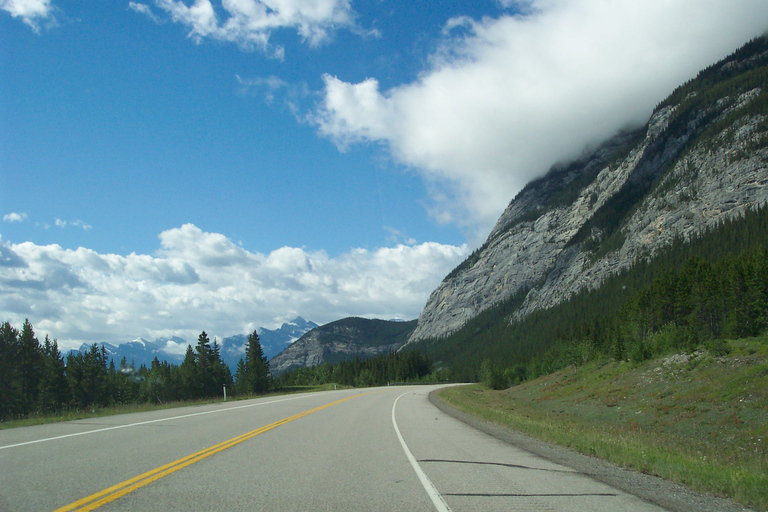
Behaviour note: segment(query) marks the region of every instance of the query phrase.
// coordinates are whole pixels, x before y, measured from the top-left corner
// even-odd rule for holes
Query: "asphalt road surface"
[[[431,404],[427,396],[434,386],[416,386],[348,390],[257,399],[76,421],[0,431],[0,511],[88,510],[111,511],[236,511],[240,510],[295,511],[481,511],[485,510],[566,511],[640,511],[663,510],[646,501],[595,480],[578,471],[531,454],[454,419]]]

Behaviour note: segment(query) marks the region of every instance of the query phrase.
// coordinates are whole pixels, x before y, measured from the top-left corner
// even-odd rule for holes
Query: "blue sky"
[[[232,43],[187,38],[188,29],[163,17],[160,24],[129,8],[129,2],[92,3],[59,1],[52,12],[58,25],[35,32],[9,15],[0,17],[3,47],[3,212],[28,212],[31,224],[3,228],[7,239],[59,244],[73,249],[81,245],[103,252],[148,253],[156,249],[158,232],[189,222],[227,235],[252,250],[266,251],[286,245],[323,249],[334,255],[354,247],[376,247],[389,244],[392,228],[414,239],[461,243],[463,235],[454,225],[437,227],[423,213],[424,188],[417,176],[392,163],[376,144],[341,154],[330,141],[318,137],[314,126],[298,121],[280,101],[265,102],[266,86],[246,85],[259,79],[278,77],[294,88],[307,89],[301,107],[308,107],[322,87],[323,72],[358,81],[374,75],[393,85],[413,79],[451,10],[430,11],[407,2],[387,6],[401,14],[396,16],[383,9],[358,10],[359,32],[377,30],[380,35],[358,35],[342,28],[322,46],[310,47],[290,28],[276,30],[270,34],[271,44],[284,46],[285,58],[278,60],[257,49],[245,50]],[[89,231],[31,229],[35,222],[52,225],[57,219],[87,222]]]
[[[438,281],[482,241],[506,205],[526,182],[629,124],[644,124],[656,103],[697,72],[768,28],[768,11],[760,0],[651,1],[563,0],[428,2],[321,0],[158,0],[91,2],[56,0],[0,0],[0,319],[19,324],[28,316],[40,334],[49,333],[64,345],[177,335],[193,339],[203,329],[221,337],[275,325],[298,314],[321,324],[348,315],[415,318]]]

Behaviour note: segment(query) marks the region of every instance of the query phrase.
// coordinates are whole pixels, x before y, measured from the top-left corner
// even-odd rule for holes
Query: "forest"
[[[221,359],[219,345],[215,339],[212,344],[204,330],[199,336],[196,347],[188,346],[183,363],[176,365],[154,359],[149,368],[142,365],[138,369],[124,359],[117,364],[111,359],[103,345],[93,344],[86,352],[71,352],[65,359],[59,350],[57,341],[46,335],[42,345],[35,334],[32,324],[27,319],[19,331],[6,321],[0,327],[0,420],[28,417],[35,414],[55,414],[67,410],[85,410],[132,403],[147,402],[164,403],[174,401],[192,400],[222,396],[225,388],[230,395],[248,395],[265,393],[270,389],[271,381],[268,363],[263,353],[256,331],[249,335],[244,356],[238,363],[234,379],[229,368]]]
[[[109,356],[103,345],[93,344],[86,352],[73,352],[64,357],[59,350],[57,341],[46,336],[41,345],[28,319],[18,330],[7,321],[0,326],[0,421],[39,415],[57,414],[67,410],[87,410],[134,403],[163,403],[222,397],[225,389],[229,396],[247,397],[297,386],[309,386],[333,383],[345,386],[363,387],[408,382],[435,381],[441,378],[439,372],[434,372],[430,359],[414,351],[381,354],[375,357],[295,369],[276,377],[271,374],[256,331],[249,335],[245,349],[245,356],[238,362],[234,376],[221,358],[219,345],[215,339],[212,343],[204,331],[199,335],[196,347],[188,346],[183,362],[179,366],[154,358],[149,368],[143,365],[137,368],[123,358],[117,365]]]
[[[294,386],[319,385],[331,383],[335,383],[348,386],[365,387],[418,382],[440,382],[445,380],[446,376],[441,372],[434,370],[430,358],[414,350],[406,350],[398,352],[389,352],[365,359],[356,357],[352,360],[319,365],[312,367],[301,367],[290,370],[280,375],[277,381],[280,386]]]

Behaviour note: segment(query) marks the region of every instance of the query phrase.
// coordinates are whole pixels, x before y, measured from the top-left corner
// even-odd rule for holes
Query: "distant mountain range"
[[[197,340],[188,341],[178,337],[158,338],[153,341],[139,338],[117,345],[106,343],[101,343],[106,349],[109,356],[118,366],[124,357],[127,363],[138,367],[143,364],[149,366],[156,356],[160,362],[164,360],[174,364],[181,364],[188,344],[195,345]],[[282,351],[307,332],[319,326],[315,323],[298,317],[291,321],[283,324],[277,329],[273,330],[261,327],[257,329],[263,351],[267,359],[271,359]],[[244,356],[248,333],[233,336],[217,340],[220,347],[222,360],[234,371],[239,359]],[[83,352],[91,347],[87,344],[82,344],[78,351]]]

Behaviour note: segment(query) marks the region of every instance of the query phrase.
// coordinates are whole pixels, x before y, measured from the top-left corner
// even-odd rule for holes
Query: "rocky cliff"
[[[597,288],[607,277],[631,266],[641,258],[651,258],[678,237],[684,238],[768,201],[768,41],[763,37],[752,42],[723,61],[701,72],[697,78],[682,86],[658,106],[645,127],[617,135],[577,161],[553,168],[545,177],[529,184],[509,205],[482,246],[450,274],[431,295],[408,342],[446,336],[484,310],[516,294],[524,298],[512,317],[517,320],[536,310],[550,308],[586,287]]]
[[[279,374],[296,367],[309,367],[325,363],[333,363],[358,357],[362,359],[375,356],[380,353],[398,349],[405,344],[416,324],[415,320],[407,322],[375,320],[353,317],[336,321],[313,329],[305,334],[270,361],[270,371],[274,374]]]

